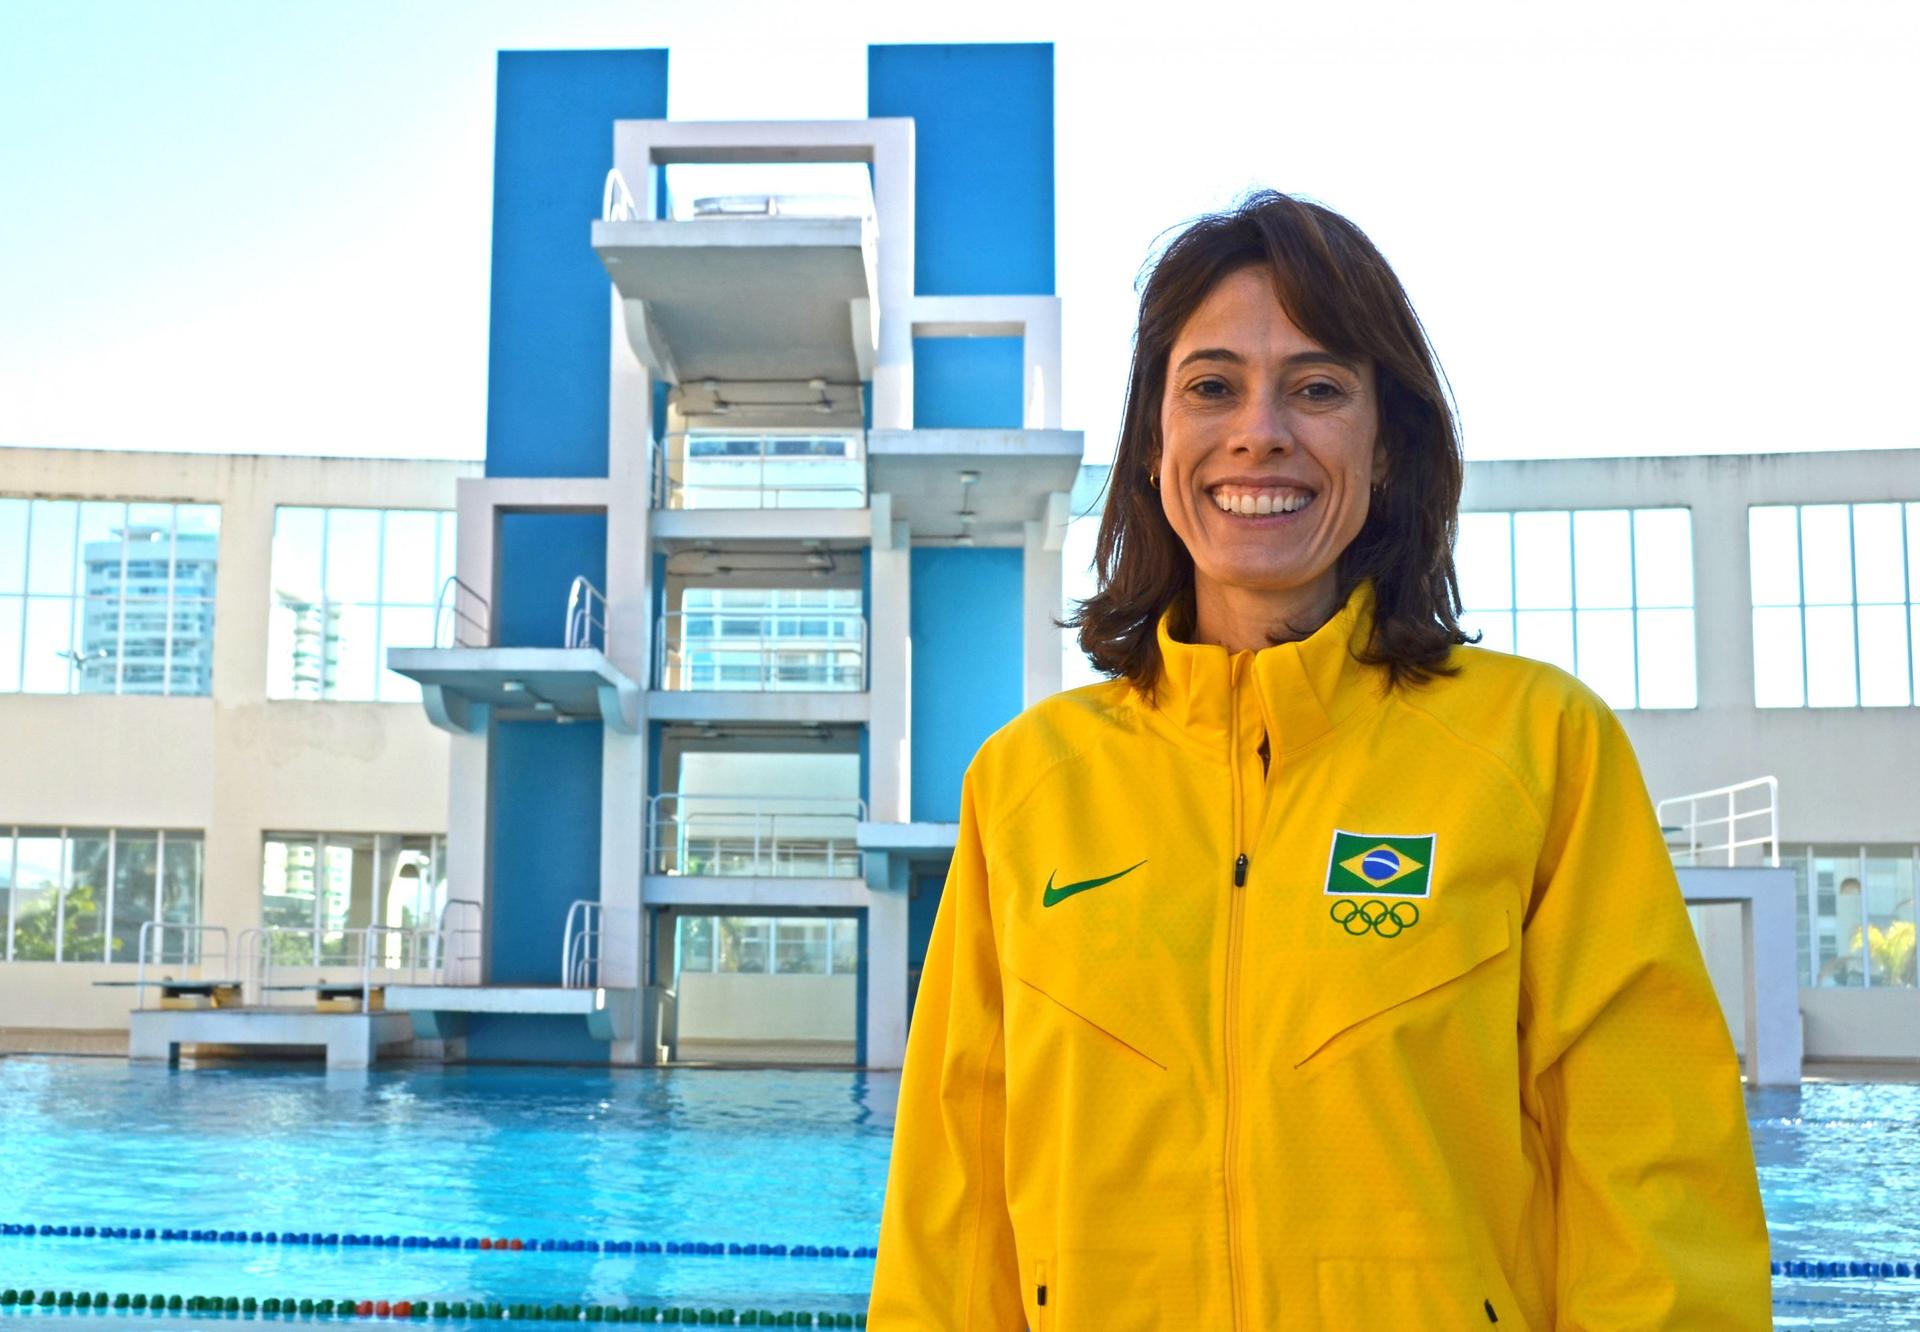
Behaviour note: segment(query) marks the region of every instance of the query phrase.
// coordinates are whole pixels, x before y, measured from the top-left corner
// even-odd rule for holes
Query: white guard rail
[[[811,690],[840,692],[864,689],[869,624],[860,610],[781,609],[768,611],[708,609],[665,613],[657,622],[655,672],[658,689],[673,691],[704,690],[767,691]]]
[[[649,798],[649,871],[658,874],[775,877],[857,877],[863,870],[857,843],[857,824],[866,817],[865,801],[855,798],[788,796],[735,796],[664,793]]]
[[[203,977],[210,956],[217,957],[222,972],[231,969],[233,962],[229,932],[224,926],[153,921],[142,922],[138,938],[138,966],[136,976],[136,1008],[143,1009],[148,966],[174,966],[195,968]],[[169,959],[165,942],[170,932],[181,936],[179,956]],[[217,938],[220,944],[219,953],[210,955],[200,942],[204,938]],[[220,976],[220,980],[238,980],[238,977]]]
[[[446,930],[441,927],[366,926],[349,928],[254,926],[242,932],[239,950],[249,961],[249,969],[243,979],[252,991],[249,1003],[264,1004],[277,989],[274,969],[348,967],[358,978],[362,1013],[368,1010],[371,992],[376,985],[375,974],[405,972],[408,984],[437,983],[449,950]],[[298,945],[299,958],[287,956],[296,950],[277,946],[290,943]],[[292,989],[313,988],[313,982],[290,983]],[[378,944],[391,942],[397,947],[383,950]]]
[[[490,646],[490,606],[487,599],[457,577],[449,576],[443,583],[436,603],[433,645],[437,648]]]
[[[590,899],[577,899],[570,904],[563,933],[562,987],[571,989],[599,987],[600,982],[602,925],[603,911],[600,903]]]
[[[573,579],[568,596],[563,643],[566,648],[596,648],[604,652],[607,640],[607,604],[604,595],[589,579],[582,575]]]
[[[867,474],[864,441],[859,435],[690,435],[677,431],[653,447],[653,507],[671,509],[860,509],[867,504]]]
[[[1767,776],[1724,787],[1663,799],[1657,803],[1658,818],[1675,863],[1687,866],[1753,863],[1779,865],[1778,778]],[[1757,856],[1747,858],[1742,852],[1757,850]]]

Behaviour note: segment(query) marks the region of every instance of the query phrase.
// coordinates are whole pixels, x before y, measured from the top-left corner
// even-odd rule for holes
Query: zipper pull
[[[1235,862],[1233,876],[1233,884],[1237,887],[1244,887],[1250,858],[1244,853],[1240,853]]]
[[[1047,1288],[1043,1283],[1037,1287],[1037,1304],[1040,1306],[1045,1306],[1047,1302]]]

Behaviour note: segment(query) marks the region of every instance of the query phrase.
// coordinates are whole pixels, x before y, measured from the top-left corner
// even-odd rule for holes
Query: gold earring
[[[1157,472],[1149,472],[1149,484],[1152,489],[1159,490],[1160,486],[1159,480]]]

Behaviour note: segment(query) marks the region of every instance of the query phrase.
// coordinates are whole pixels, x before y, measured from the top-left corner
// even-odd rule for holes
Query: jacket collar
[[[1354,653],[1370,640],[1374,603],[1371,583],[1358,584],[1343,608],[1307,639],[1231,654],[1222,646],[1181,642],[1169,632],[1170,611],[1162,613],[1156,629],[1162,667],[1152,703],[1161,716],[1203,747],[1217,751],[1236,730],[1242,743],[1259,732],[1271,737],[1275,754],[1291,752],[1319,739],[1356,712],[1377,704],[1386,694],[1387,672],[1356,660]],[[1247,692],[1259,701],[1257,710],[1244,706]]]

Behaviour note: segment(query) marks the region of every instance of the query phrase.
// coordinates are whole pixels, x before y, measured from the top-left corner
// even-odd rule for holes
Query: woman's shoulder
[[[1570,673],[1549,663],[1494,650],[1464,646],[1455,648],[1448,661],[1450,672],[1397,691],[1404,706],[1444,732],[1460,749],[1478,751],[1520,781],[1543,808],[1550,804],[1568,755],[1627,744],[1624,733],[1606,702],[1590,687]]]
[[[968,770],[978,795],[1017,798],[1020,787],[1029,787],[1062,764],[1090,753],[1139,730],[1136,712],[1129,704],[1132,687],[1125,679],[1109,679],[1056,693],[1031,704],[991,734],[979,748]]]

